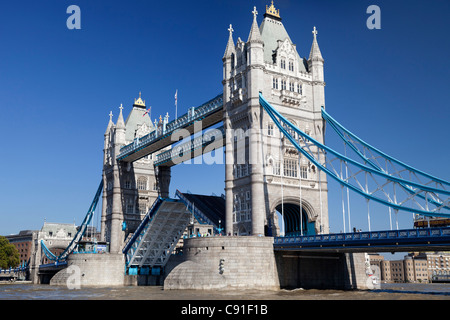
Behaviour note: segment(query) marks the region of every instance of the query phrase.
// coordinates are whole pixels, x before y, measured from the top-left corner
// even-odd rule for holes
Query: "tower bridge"
[[[126,120],[121,105],[116,124],[112,120],[112,112],[104,137],[104,151],[102,180],[80,231],[63,254],[51,258],[82,267],[86,276],[83,280],[85,285],[100,284],[117,285],[128,283],[157,283],[163,278],[166,289],[243,287],[266,289],[293,285],[290,279],[295,279],[295,285],[307,287],[365,288],[364,259],[360,252],[376,251],[433,250],[450,248],[450,235],[447,229],[369,231],[362,233],[329,234],[328,203],[328,181],[330,177],[339,183],[343,191],[350,191],[367,200],[369,228],[374,215],[369,210],[371,201],[383,204],[395,213],[402,212],[418,214],[427,217],[449,217],[450,183],[416,169],[376,149],[345,128],[325,110],[324,60],[318,45],[318,30],[313,27],[309,57],[301,58],[299,51],[305,49],[303,44],[295,45],[284,26],[280,13],[272,3],[266,10],[262,22],[258,26],[258,12],[255,7],[247,41],[233,39],[233,27],[228,27],[228,39],[222,60],[223,76],[223,92],[169,123],[167,115],[152,122],[141,97],[136,99]],[[172,166],[223,147],[225,155],[225,195],[207,205],[198,197],[191,197],[177,190],[177,199],[170,199],[169,192]],[[102,203],[101,224],[101,240],[109,244],[109,254],[84,256],[72,254],[83,235],[92,213],[100,199]],[[214,237],[187,238],[183,232],[192,222],[210,226]],[[342,141],[346,151],[343,155],[333,146],[325,145],[325,125]],[[296,252],[299,258],[306,251],[310,262],[295,265],[282,252]],[[67,280],[62,270],[51,280],[57,284]],[[183,241],[182,257],[173,254],[179,242]],[[224,202],[223,209],[218,213],[217,208],[220,200]],[[345,212],[343,204],[343,219],[345,224]]]

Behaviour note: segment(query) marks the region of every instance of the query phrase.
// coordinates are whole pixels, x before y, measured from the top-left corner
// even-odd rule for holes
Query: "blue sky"
[[[171,120],[175,116],[174,93],[178,88],[178,115],[186,112],[187,108],[201,104],[222,91],[222,58],[228,37],[228,25],[233,23],[234,39],[247,39],[252,21],[253,6],[257,6],[259,24],[268,0],[236,1],[211,0],[207,1],[121,1],[50,0],[46,1],[7,1],[0,11],[0,108],[1,114],[0,235],[13,234],[25,229],[40,229],[45,221],[52,222],[81,223],[101,179],[103,138],[111,109],[116,121],[121,102],[126,116],[139,92],[152,108],[152,118],[169,113]],[[308,57],[311,45],[313,25],[317,27],[319,45],[325,60],[326,108],[332,116],[366,141],[408,164],[449,181],[449,109],[450,45],[448,40],[450,4],[448,0],[414,1],[351,0],[339,1],[307,1],[277,0],[274,5],[279,9],[284,24],[300,55]],[[180,165],[172,170],[171,195],[176,189],[207,194],[224,192],[224,165]],[[338,232],[343,229],[340,188],[330,182],[329,206],[331,231]],[[350,195],[355,207],[352,211],[352,225],[367,230],[367,209]],[[370,30],[366,27],[367,7],[376,3],[381,9],[381,30]],[[81,30],[68,30],[66,8],[73,3],[81,8]],[[372,230],[389,228],[386,209],[371,208]],[[411,228],[411,214],[399,214],[400,227]]]

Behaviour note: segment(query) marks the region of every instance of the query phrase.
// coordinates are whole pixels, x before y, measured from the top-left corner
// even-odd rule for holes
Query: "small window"
[[[286,64],[284,59],[281,59],[281,67],[282,69],[286,69]]]
[[[142,215],[147,213],[147,207],[145,202],[140,202],[139,205],[139,213]]]
[[[306,166],[302,166],[301,168],[300,175],[301,173],[301,178],[303,179],[307,179],[308,175],[308,171]]]
[[[277,78],[273,78],[273,89],[278,89],[278,79]]]
[[[268,124],[268,128],[267,132],[268,136],[273,136],[274,134],[274,129],[273,124]]]
[[[142,177],[138,179],[138,190],[147,190],[147,179]]]
[[[273,167],[273,175],[280,175],[280,163],[279,161],[275,161]]]

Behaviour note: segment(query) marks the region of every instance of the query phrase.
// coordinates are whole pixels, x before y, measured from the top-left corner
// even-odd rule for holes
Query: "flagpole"
[[[177,119],[177,91],[176,89],[175,98],[175,104],[176,108],[175,113],[175,119]]]

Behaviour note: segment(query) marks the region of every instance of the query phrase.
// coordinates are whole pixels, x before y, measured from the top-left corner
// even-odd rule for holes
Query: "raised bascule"
[[[103,175],[99,188],[84,220],[73,240],[60,256],[54,255],[43,240],[40,248],[47,258],[67,268],[58,272],[51,280],[51,284],[65,284],[71,278],[71,266],[81,269],[81,285],[163,284],[165,289],[203,289],[234,288],[272,290],[284,287],[361,289],[368,288],[363,251],[440,250],[450,248],[450,228],[426,228],[419,230],[394,230],[373,232],[369,229],[371,216],[368,210],[369,232],[357,233],[329,234],[328,203],[328,179],[335,179],[347,193],[351,191],[367,200],[368,209],[371,201],[383,204],[396,216],[400,211],[416,214],[422,217],[449,216],[449,183],[408,166],[366,143],[337,122],[325,109],[324,61],[318,43],[316,26],[312,32],[312,43],[308,58],[302,58],[299,53],[305,46],[294,44],[284,26],[279,12],[272,3],[266,9],[262,22],[258,26],[258,13],[255,7],[247,42],[239,38],[234,42],[232,24],[228,29],[228,40],[223,58],[223,92],[172,121],[166,116],[152,122],[141,95],[136,99],[126,120],[121,106],[116,123],[110,118],[104,137]],[[175,199],[168,197],[172,166],[222,148],[225,155],[225,196],[194,195],[177,191]],[[101,199],[101,238],[91,246],[95,249],[81,255],[79,247],[93,213]],[[325,125],[344,142],[345,154],[325,144]],[[108,248],[100,253],[95,248],[100,243]],[[38,268],[40,261],[33,261],[33,268]],[[350,213],[347,228],[351,230]],[[343,206],[344,229],[346,219]]]

